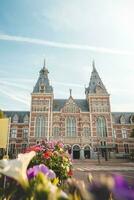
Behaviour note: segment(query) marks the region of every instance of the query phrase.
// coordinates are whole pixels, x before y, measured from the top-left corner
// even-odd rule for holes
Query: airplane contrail
[[[107,48],[103,47],[99,47],[87,45],[83,45],[71,43],[56,42],[54,41],[45,40],[32,38],[19,36],[13,36],[4,34],[0,34],[0,40],[10,41],[21,42],[34,44],[47,46],[57,48],[71,49],[80,50],[91,51],[99,53],[115,54],[124,55],[134,55],[134,51],[121,50],[117,49]]]

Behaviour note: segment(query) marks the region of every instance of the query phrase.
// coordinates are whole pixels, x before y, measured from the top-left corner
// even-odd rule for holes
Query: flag
[[[4,118],[0,119],[0,148],[6,148],[7,147],[9,130],[9,119],[7,118]]]

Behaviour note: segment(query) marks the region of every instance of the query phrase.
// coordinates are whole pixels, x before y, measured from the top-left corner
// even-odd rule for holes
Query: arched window
[[[106,122],[104,117],[98,117],[97,122],[97,135],[100,137],[107,137],[107,131]]]
[[[66,120],[66,136],[71,136],[69,137],[73,136],[76,136],[76,121],[75,117],[68,117]]]
[[[47,117],[40,116],[36,118],[36,130],[35,128],[36,132],[35,130],[35,136],[38,137],[47,137],[48,128],[48,124]]]

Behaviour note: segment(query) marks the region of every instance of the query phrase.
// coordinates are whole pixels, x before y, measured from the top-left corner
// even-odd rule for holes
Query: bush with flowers
[[[115,175],[111,176],[111,175],[102,174],[96,179],[90,174],[88,178],[89,180],[89,185],[85,185],[84,182],[76,180],[72,178],[67,180],[65,191],[64,192],[58,184],[58,180],[54,171],[50,169],[44,164],[39,164],[32,166],[28,168],[29,164],[36,155],[36,151],[32,151],[23,154],[19,154],[17,159],[9,160],[6,159],[0,160],[0,174],[5,175],[4,180],[4,184],[1,184],[0,189],[0,200],[134,200],[134,185],[129,185],[123,177],[119,175]]]
[[[0,200],[134,200],[134,185],[129,185],[123,177],[119,175],[108,175],[102,174],[95,179],[90,173],[89,178],[89,185],[85,185],[84,182],[76,180],[72,178],[70,179],[72,175],[72,164],[69,156],[66,152],[62,143],[60,142],[49,142],[45,141],[40,145],[38,145],[28,148],[25,153],[18,155],[18,158],[10,160],[6,159],[0,160]],[[67,180],[63,187],[61,187],[62,180]]]
[[[65,151],[63,143],[59,141],[57,142],[53,141],[46,142],[48,141],[44,141],[39,145],[33,146],[26,149],[26,152],[34,151],[36,152],[36,156],[32,159],[28,167],[28,168],[32,167],[36,165],[43,164],[49,168],[49,169],[53,170],[58,178],[60,183],[72,176],[72,164],[71,159],[68,153]]]

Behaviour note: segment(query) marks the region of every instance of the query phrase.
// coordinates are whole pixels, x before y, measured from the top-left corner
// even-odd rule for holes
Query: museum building
[[[115,156],[123,156],[128,154],[134,150],[134,138],[130,137],[131,133],[134,128],[134,112],[130,113],[126,112],[111,112],[110,96],[97,71],[93,61],[92,67],[92,71],[88,87],[85,90],[85,99],[74,99],[71,90],[68,99],[55,99],[53,88],[50,84],[48,76],[48,70],[44,64],[43,68],[40,70],[38,79],[31,94],[31,107],[30,111],[4,111],[4,113],[7,117],[11,117],[9,145],[9,149],[12,154],[16,154],[23,151],[28,146],[35,145],[40,143],[45,140],[62,140],[68,149],[69,153],[71,153],[74,159],[84,158],[89,159],[96,158],[96,152],[100,152],[101,156],[105,157],[106,156],[110,157]]]

